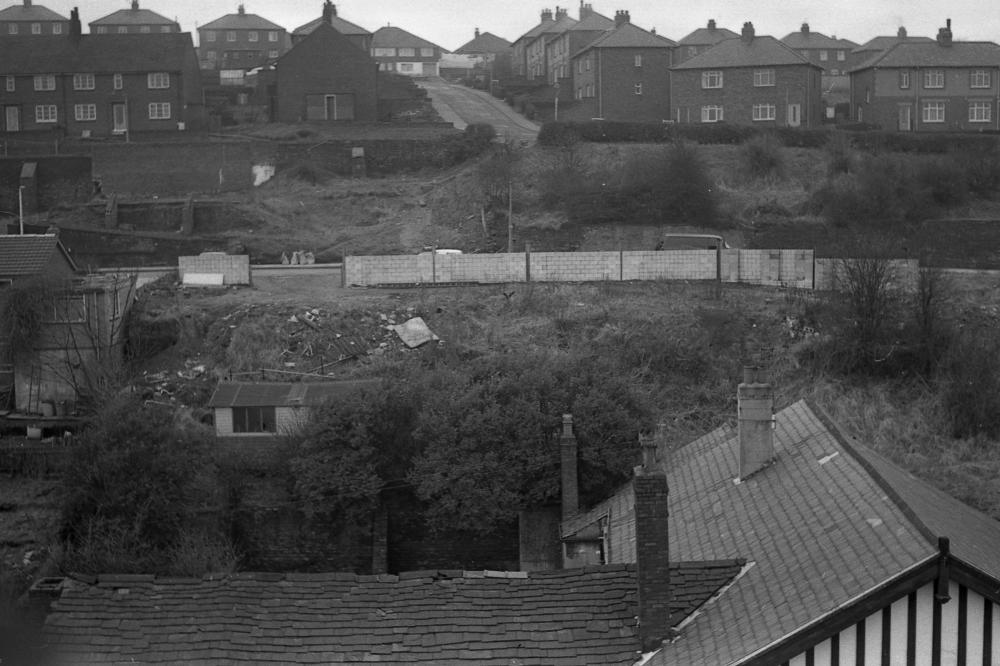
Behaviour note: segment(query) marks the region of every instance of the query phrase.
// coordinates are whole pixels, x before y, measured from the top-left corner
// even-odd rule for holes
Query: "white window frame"
[[[6,92],[15,92],[16,86],[16,78],[12,75],[5,75],[5,88]]]
[[[373,57],[396,57],[396,49],[393,47],[373,47]]]
[[[278,58],[279,56],[279,51],[277,50],[269,50],[268,53],[268,57],[271,58]]]
[[[37,22],[33,22],[31,25],[31,34],[36,35],[42,34],[42,27],[41,23]]]
[[[585,59],[585,71],[590,71],[591,69],[591,60],[589,56]]]
[[[249,31],[248,34],[248,41],[251,42],[258,42],[259,40],[259,32],[257,31]]]
[[[168,72],[149,72],[147,75],[147,87],[150,89],[170,89],[170,76]]]
[[[755,69],[753,73],[753,87],[772,87],[776,85],[775,80],[775,69]]]
[[[51,74],[34,75],[34,91],[54,91],[56,88],[55,76]]]
[[[911,86],[911,79],[909,71],[900,71],[898,79],[899,81],[899,89],[909,89]]]
[[[991,71],[984,69],[978,69],[970,71],[970,88],[977,89],[990,89],[992,82]]]
[[[828,60],[828,51],[824,49],[823,49],[819,51],[819,60],[824,62]]]
[[[752,121],[772,121],[776,120],[776,104],[761,103],[752,105]]]
[[[639,68],[643,67],[643,59],[642,54],[635,54],[634,57],[634,67]]]
[[[123,90],[123,75],[120,73],[115,73],[113,76],[113,90]]]
[[[216,42],[216,32],[213,30],[205,30],[205,37],[207,42]]]
[[[52,34],[57,35],[62,34],[62,27],[63,27],[61,23],[53,23],[52,26]]]
[[[945,74],[943,69],[932,69],[930,70],[925,70],[923,80],[925,90],[926,89],[940,89],[945,87]]]
[[[147,25],[141,25],[139,31],[141,33],[146,34],[151,32],[151,26]]]
[[[836,57],[838,61],[842,62],[846,60],[846,54],[844,50],[837,50],[837,52]]]
[[[8,24],[8,34],[11,35],[17,35],[18,33],[18,24],[13,22]]]
[[[226,33],[226,42],[237,42],[237,32],[234,30],[227,30]]]
[[[634,94],[638,96],[642,96],[642,82],[638,82],[634,84]]]
[[[399,47],[396,54],[400,57],[416,57],[416,49],[412,47]]]
[[[51,104],[40,104],[35,106],[35,122],[40,124],[43,123],[54,123],[58,122],[58,112],[57,105]]]
[[[117,30],[118,35],[119,34],[128,34],[128,27],[126,26],[119,26]]]
[[[713,123],[722,122],[724,119],[724,111],[722,105],[706,105],[701,107],[701,123]]]
[[[95,75],[92,73],[75,73],[73,76],[73,90],[95,90]]]
[[[96,31],[97,34],[107,34],[107,27],[105,26],[97,26]]]
[[[83,104],[74,104],[74,120],[80,122],[97,121],[96,104],[92,103],[85,103]]]
[[[970,123],[987,123],[992,122],[992,102],[987,100],[974,100],[969,102],[969,117],[968,119]]]
[[[271,42],[277,42],[278,40],[278,31],[268,31],[268,41]]]
[[[148,118],[151,120],[171,120],[171,102],[152,102],[148,104]]]
[[[946,102],[939,100],[923,101],[921,108],[921,118],[923,123],[932,123],[934,124],[946,122]]]
[[[720,70],[708,70],[702,72],[702,89],[719,89],[723,88],[723,72]]]

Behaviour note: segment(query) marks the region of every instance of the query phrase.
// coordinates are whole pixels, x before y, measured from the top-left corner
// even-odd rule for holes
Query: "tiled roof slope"
[[[512,46],[510,42],[489,32],[484,32],[455,50],[454,53],[459,54],[503,53],[510,50]]]
[[[368,388],[376,388],[379,384],[378,380],[351,380],[347,381],[303,382],[292,383],[274,382],[251,383],[247,382],[220,382],[208,403],[208,407],[224,407],[313,406],[318,405],[329,399],[346,396]]]
[[[56,236],[51,234],[26,234],[24,235],[0,235],[0,275],[5,277],[38,275],[46,272],[55,253],[61,254],[73,272],[76,266]]]
[[[141,8],[135,9],[122,9],[92,22],[88,25],[174,25],[176,22],[170,19],[150,10]]]
[[[739,38],[721,41],[711,48],[674,67],[674,69],[694,69],[788,65],[808,65],[816,67],[800,54],[773,37],[769,36],[757,36],[749,41]]]
[[[630,23],[624,23],[618,27],[603,34],[581,50],[580,53],[593,48],[671,48],[677,46],[673,41],[643,29]]]
[[[249,13],[237,13],[225,15],[198,28],[200,30],[225,30],[229,29],[238,30],[242,29],[251,30],[283,30],[282,27],[258,15]]]
[[[149,34],[83,34],[77,43],[63,35],[51,35],[11,37],[0,40],[0,60],[5,74],[28,75],[43,72],[56,74],[78,72],[82,68],[95,73],[119,72],[182,71],[185,66],[185,55],[193,46],[190,33],[153,33]]]
[[[21,4],[10,6],[0,10],[0,21],[68,21],[69,19],[43,6],[37,5],[26,7]]]
[[[571,31],[598,31],[614,29],[615,25],[614,20],[600,14],[596,12],[592,12],[568,29]]]
[[[914,36],[910,37],[888,36],[877,36],[864,44],[853,49],[852,53],[858,53],[872,51],[884,51],[901,42],[932,43],[936,40],[929,37]]]
[[[435,44],[395,26],[386,26],[379,29],[374,33],[372,41],[372,48],[378,47],[380,48],[389,47],[435,48],[441,51],[446,51]]]
[[[332,16],[329,23],[339,32],[344,35],[371,35],[372,33],[364,28],[343,19],[337,16]],[[309,34],[314,31],[317,26],[324,22],[323,16],[298,27],[293,32],[294,35],[302,35]]]
[[[245,574],[200,579],[158,579],[151,576],[100,577],[95,585],[71,583],[54,605],[46,624],[46,637],[56,663],[153,663],[168,664],[275,663],[504,664],[559,666],[633,664],[637,657],[635,567],[621,565],[546,572],[415,572],[398,576],[356,576],[352,574]],[[687,610],[699,606],[740,570],[739,562],[679,564],[670,571],[684,595],[677,602]]]
[[[884,68],[889,67],[907,68],[920,67],[969,67],[973,66],[1000,67],[1000,45],[993,42],[954,42],[949,46],[943,46],[935,42],[908,42],[900,42],[850,71],[857,71],[876,66]]]
[[[791,48],[800,49],[818,48],[851,50],[859,45],[847,39],[837,39],[815,31],[804,32],[800,30],[789,34],[782,38],[781,41]]]
[[[698,28],[681,39],[678,43],[683,46],[688,46],[711,45],[725,40],[740,37],[739,33],[733,31],[725,28],[706,28]]]

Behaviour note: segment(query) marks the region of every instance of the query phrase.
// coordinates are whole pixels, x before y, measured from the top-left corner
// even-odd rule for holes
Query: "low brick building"
[[[752,23],[744,23],[741,38],[722,41],[710,49],[674,67],[671,71],[670,99],[672,108],[671,119],[679,123],[703,123],[726,122],[764,126],[813,127],[821,123],[821,68],[773,37],[756,35]]]

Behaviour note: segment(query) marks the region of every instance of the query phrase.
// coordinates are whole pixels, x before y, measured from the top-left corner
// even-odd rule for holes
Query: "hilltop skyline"
[[[752,21],[758,34],[781,38],[808,22],[812,31],[863,43],[876,36],[894,34],[901,25],[912,35],[934,36],[950,17],[955,40],[1000,41],[1000,13],[983,14],[983,2],[956,0],[947,7],[931,0],[913,0],[904,4],[891,0],[844,3],[766,0],[751,2],[720,1],[693,8],[669,8],[653,0],[635,0],[625,3],[590,0],[594,10],[612,19],[618,9],[628,10],[633,23],[676,41],[715,18],[718,25],[738,32],[745,21]],[[555,9],[555,2],[517,3],[516,8],[496,3],[475,3],[464,0],[430,0],[421,4],[403,0],[384,0],[376,5],[355,0],[343,0],[336,3],[339,16],[373,32],[386,25],[399,27],[453,51],[474,37],[474,29],[492,33],[512,42],[536,25],[543,9]],[[184,31],[195,33],[198,27],[237,10],[238,0],[140,0],[140,6],[178,21]],[[289,32],[321,15],[322,0],[299,0],[283,2],[245,0],[245,10],[283,26]],[[129,0],[35,0],[34,4],[41,5],[68,17],[73,6],[79,7],[84,30],[88,23],[130,5]],[[577,19],[580,1],[558,4],[569,9],[569,15]],[[21,4],[20,0],[0,3],[0,7]]]

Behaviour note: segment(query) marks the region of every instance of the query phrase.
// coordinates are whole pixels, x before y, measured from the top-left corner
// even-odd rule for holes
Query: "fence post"
[[[531,280],[530,259],[531,253],[530,248],[530,244],[527,242],[525,242],[525,282],[530,284]]]
[[[624,281],[624,274],[623,249],[620,244],[619,251],[619,281]]]

